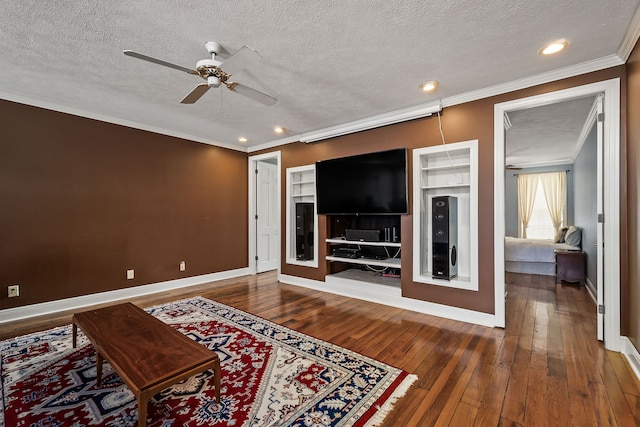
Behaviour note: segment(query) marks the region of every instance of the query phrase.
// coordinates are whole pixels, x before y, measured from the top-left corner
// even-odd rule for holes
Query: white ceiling
[[[443,1],[334,0],[304,1],[155,0],[82,2],[63,0],[6,0],[0,3],[2,60],[0,68],[0,97],[204,142],[248,151],[296,139],[305,133],[403,109],[437,104],[441,98],[446,105],[509,82],[518,87],[623,63],[637,38],[637,11],[640,0],[589,0],[561,2],[554,0],[453,0]],[[208,56],[204,47],[206,41],[216,41],[224,46],[223,60],[246,44],[264,56],[259,66],[234,74],[234,80],[278,98],[276,106],[267,107],[223,88],[211,90],[193,106],[178,103],[201,79],[195,76],[125,56],[121,51],[129,49],[190,68]],[[536,52],[547,42],[564,37],[571,43],[565,53],[543,58]],[[419,82],[432,79],[440,81],[438,93],[428,95],[418,91]],[[275,124],[287,128],[285,137],[273,134]],[[239,135],[250,139],[246,144],[238,143]]]
[[[590,96],[538,107],[509,112],[508,116],[511,126],[506,132],[505,164],[520,167],[531,167],[555,164],[573,164],[588,132],[591,123],[587,122],[597,97]]]

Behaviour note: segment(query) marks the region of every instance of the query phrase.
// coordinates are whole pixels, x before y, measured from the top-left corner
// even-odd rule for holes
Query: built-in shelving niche
[[[328,279],[340,279],[396,287],[400,287],[400,278],[394,276],[399,276],[401,266],[400,219],[400,215],[328,215],[327,252],[326,259],[329,263],[329,273]],[[349,229],[380,230],[380,242],[346,240],[345,230]],[[354,259],[334,256],[334,249],[341,248],[359,249],[364,256]],[[390,230],[390,241],[385,241],[384,228]],[[397,239],[392,241],[393,232],[395,228]]]
[[[287,168],[286,173],[286,230],[285,234],[286,242],[286,263],[318,268],[318,227],[316,203],[315,170],[315,164],[297,167]],[[302,204],[306,205],[306,218],[300,218],[300,208]],[[306,220],[308,230],[304,234],[302,224]]]
[[[417,282],[478,291],[478,140],[467,141],[417,149],[413,150],[413,280]],[[458,200],[458,243],[457,248],[458,276],[449,280],[440,279],[432,277],[432,244],[431,240],[432,224],[431,199],[435,196],[455,196]]]

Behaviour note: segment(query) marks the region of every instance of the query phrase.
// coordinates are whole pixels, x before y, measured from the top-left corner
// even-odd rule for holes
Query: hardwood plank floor
[[[640,425],[640,384],[621,354],[606,351],[596,339],[595,306],[585,290],[577,286],[556,284],[552,277],[507,273],[507,328],[501,329],[487,328],[279,283],[273,272],[256,276],[233,279],[137,298],[131,301],[143,307],[197,295],[216,300],[380,360],[418,375],[419,379],[386,419],[383,426],[631,426]],[[2,325],[0,340],[71,323],[71,313],[63,313]]]

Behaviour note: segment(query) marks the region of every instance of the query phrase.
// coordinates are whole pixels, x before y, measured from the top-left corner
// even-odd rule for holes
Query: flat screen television
[[[407,177],[407,148],[402,148],[316,162],[316,182],[317,210],[318,214],[332,215],[345,214],[408,214]]]

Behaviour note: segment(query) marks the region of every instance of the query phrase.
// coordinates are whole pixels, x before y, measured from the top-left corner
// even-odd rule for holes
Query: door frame
[[[276,159],[277,173],[277,217],[282,228],[281,203],[281,194],[282,190],[281,179],[281,151],[272,152],[248,157],[248,268],[249,274],[253,275],[257,274],[256,250],[257,240],[257,227],[255,218],[256,212],[256,208],[257,190],[255,180],[255,170],[258,162],[272,159]],[[277,271],[280,277],[282,257],[280,243],[278,254],[279,261]],[[283,234],[281,230],[280,236]]]
[[[505,226],[505,145],[504,118],[506,112],[546,105],[570,99],[604,93],[604,148],[603,152],[604,168],[604,181],[603,186],[606,248],[604,255],[604,281],[598,286],[603,286],[606,310],[604,316],[604,347],[613,351],[621,351],[620,324],[620,192],[620,78],[608,80],[505,102],[494,105],[494,280],[495,302],[495,326],[505,327],[505,267],[504,252]]]

